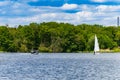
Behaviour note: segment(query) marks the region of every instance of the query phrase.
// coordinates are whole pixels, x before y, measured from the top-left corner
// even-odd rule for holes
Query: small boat
[[[31,54],[38,54],[38,50],[33,50],[32,49]]]
[[[99,45],[98,40],[96,35],[95,36],[94,48],[94,55],[97,54],[99,54],[100,48],[99,50]]]

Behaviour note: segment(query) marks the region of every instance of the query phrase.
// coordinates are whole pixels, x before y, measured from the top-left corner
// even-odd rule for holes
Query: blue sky
[[[114,25],[115,27],[116,25],[117,20],[116,22],[118,16],[120,16],[120,0],[0,0],[0,25],[2,25],[9,24],[10,26],[23,25],[30,24],[28,23],[35,22],[39,23],[43,22],[47,22],[51,21],[62,22],[74,24],[76,25],[85,23],[88,24],[97,24],[110,26]]]

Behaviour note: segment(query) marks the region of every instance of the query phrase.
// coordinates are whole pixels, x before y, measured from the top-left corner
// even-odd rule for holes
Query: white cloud
[[[97,2],[101,2],[99,3],[106,2],[106,0],[92,0],[90,1]]]
[[[108,5],[99,5],[101,6],[97,6],[96,8],[98,11],[105,12],[118,11],[120,10],[120,5],[115,6],[114,4],[114,6],[112,5],[106,6]]]
[[[115,16],[119,14],[117,13],[112,12],[114,13],[109,13],[105,14],[107,13],[103,10],[101,12],[98,8],[96,12],[90,11],[86,11],[88,9],[85,9],[85,11],[78,11],[80,12],[69,14],[71,13],[66,13],[62,12],[58,13],[60,12],[56,13],[58,12],[50,12],[48,13],[44,12],[39,14],[39,13],[35,15],[26,17],[19,17],[11,18],[7,18],[7,20],[4,18],[0,18],[1,23],[4,23],[5,22],[11,25],[12,26],[18,24],[16,25],[21,24],[29,24],[31,22],[39,22],[37,23],[44,22],[54,21],[61,22],[66,22],[74,24],[80,24],[85,23],[92,24],[96,24],[109,25],[107,24],[111,25],[115,25],[115,18],[113,17],[117,17]],[[40,9],[36,10],[35,11],[40,11],[38,10]],[[110,20],[108,19],[111,18]],[[32,11],[34,12],[34,10]]]
[[[43,6],[36,6],[38,7],[27,5],[29,4],[18,2],[16,2],[11,5],[12,4],[6,4],[11,2],[4,2],[4,6],[7,6],[0,9],[1,12],[0,17],[0,25],[7,24],[13,26],[21,24],[29,24],[31,22],[39,22],[37,23],[44,22],[53,21],[62,22],[66,22],[74,24],[83,24],[81,23],[93,24],[110,25],[116,25],[116,17],[119,16],[120,12],[120,5],[96,5],[98,6],[93,5],[89,5],[85,4],[81,5],[73,4],[67,4],[67,3],[60,7]],[[71,10],[69,11],[76,10],[79,12],[73,13],[69,13],[63,12],[66,10]],[[10,5],[9,7],[6,5]],[[1,2],[0,4],[3,5]]]
[[[92,16],[92,12],[82,11],[83,12],[78,12],[75,14],[79,17],[82,17],[87,18],[91,16]]]
[[[11,3],[9,2],[11,1],[0,1],[0,6],[6,6]]]
[[[10,22],[11,26],[15,25],[15,21],[17,25],[18,24],[29,24],[31,22],[39,22],[37,23],[44,22],[54,21],[59,22],[66,22],[74,24],[79,24],[83,22],[85,22],[85,20],[89,20],[93,19],[89,16],[92,16],[92,13],[91,12],[79,12],[74,14],[66,13],[44,13],[32,16],[26,17],[12,18],[8,18],[7,22],[9,22],[8,25]],[[5,19],[4,21],[6,22]]]
[[[69,4],[67,3],[65,4],[60,8],[64,10],[70,10],[75,9],[79,6],[76,4]]]

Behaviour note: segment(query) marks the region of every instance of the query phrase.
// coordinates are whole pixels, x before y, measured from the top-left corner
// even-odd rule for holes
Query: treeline
[[[67,23],[48,22],[44,22],[39,24],[37,23],[31,23],[28,25],[23,25],[25,26],[20,25],[16,28],[3,26],[0,26],[0,51],[15,52],[30,52],[32,49],[39,50],[39,52],[72,52],[89,51],[93,51],[94,45],[94,35],[96,34],[98,38],[100,47],[102,49],[114,49],[119,47],[120,45],[120,27],[111,26],[107,27],[100,25],[90,25],[86,24],[76,25],[77,26]]]

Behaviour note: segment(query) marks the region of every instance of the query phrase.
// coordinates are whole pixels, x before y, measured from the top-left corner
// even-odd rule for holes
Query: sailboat
[[[94,55],[97,54],[99,54],[99,49],[100,51],[99,46],[98,40],[96,35],[95,34],[95,38],[94,47]]]

